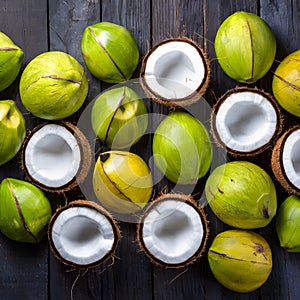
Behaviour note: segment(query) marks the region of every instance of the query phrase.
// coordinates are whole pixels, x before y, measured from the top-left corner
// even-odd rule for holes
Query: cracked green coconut
[[[230,226],[243,229],[251,229],[263,227],[269,224],[276,213],[277,205],[277,198],[274,184],[270,176],[260,167],[252,163],[245,161],[233,161],[224,164],[216,168],[210,175],[205,186],[205,192],[208,203],[212,210],[219,219]]]
[[[229,230],[219,234],[215,237],[211,246],[208,251],[208,261],[211,269],[216,279],[225,287],[235,292],[244,293],[251,292],[262,286],[268,278],[272,270],[272,253],[270,247],[265,239],[258,234],[251,231],[241,230]]]
[[[109,147],[115,149],[120,149],[129,148],[139,140],[145,132],[147,128],[148,122],[147,108],[144,102],[135,91],[127,87],[119,87],[107,91],[103,93],[96,99],[92,109],[91,117],[93,130],[102,142]]]
[[[0,92],[6,88],[11,85],[16,78],[20,71],[24,55],[24,53],[21,48],[14,44],[14,42],[6,35],[2,32],[0,32]]]
[[[200,178],[204,177],[210,168],[212,160],[212,147],[211,147],[209,134],[203,124],[197,119],[185,112],[177,111],[173,111],[160,123],[154,135],[153,144],[153,152],[155,164],[164,176],[175,183],[184,184],[195,184]]]
[[[279,104],[287,111],[295,116],[300,117],[300,50],[297,50],[286,57],[279,65],[275,71],[272,84],[272,89],[275,97]]]
[[[6,178],[0,183],[0,196],[1,200],[0,207],[0,230],[4,235],[10,239],[21,242],[36,243],[40,241],[45,235],[47,231],[47,226],[52,214],[51,206],[49,201],[43,192],[35,186],[27,182],[18,179]]]
[[[284,201],[279,208],[276,218],[276,229],[278,237],[280,242],[280,246],[284,248],[287,252],[300,252],[300,197],[298,196],[292,195],[288,197]]]
[[[151,198],[153,186],[151,171],[143,159],[139,156],[130,152],[113,150],[101,153],[95,165],[93,177],[93,186],[96,196],[102,205],[111,211],[118,214],[133,214],[142,210]]]
[[[218,61],[224,72],[230,77],[238,82],[250,84],[255,82],[264,76],[269,70],[272,65],[275,58],[276,48],[276,41],[273,33],[271,29],[265,21],[257,15],[246,12],[240,11],[231,15],[222,23],[217,32],[215,39],[215,50]]]
[[[21,77],[20,84],[20,97],[25,108],[35,116],[43,119],[52,120],[59,120],[70,116],[76,112],[83,104],[88,92],[88,79],[83,68],[78,61],[68,54],[60,51],[53,51],[43,53],[34,58],[26,67]]]
[[[139,59],[139,52],[137,44],[133,36],[125,27],[109,22],[99,22],[101,23],[94,24],[85,28],[81,42],[81,50],[84,61],[89,71],[97,78],[105,82],[112,83],[119,83],[130,79],[138,65]]]
[[[0,166],[7,162],[11,160],[19,151],[21,147],[26,134],[26,125],[25,120],[22,114],[17,107],[14,101],[10,100],[2,100],[0,103]]]

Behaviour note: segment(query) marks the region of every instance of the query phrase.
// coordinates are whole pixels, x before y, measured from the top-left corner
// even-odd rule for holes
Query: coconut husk
[[[209,234],[209,221],[207,220],[207,216],[203,208],[199,207],[191,195],[178,194],[174,194],[163,194],[159,196],[152,202],[150,204],[145,211],[138,221],[137,230],[137,242],[141,251],[146,255],[153,264],[164,267],[169,268],[180,268],[185,267],[192,264],[199,258],[203,255],[206,250],[206,246]],[[190,257],[186,261],[175,264],[169,264],[164,262],[160,260],[151,253],[146,246],[143,239],[143,227],[144,221],[149,212],[154,209],[161,201],[175,199],[176,201],[185,202],[191,206],[197,211],[200,216],[203,226],[203,238],[201,244],[196,252]]]
[[[89,143],[87,139],[84,135],[76,126],[69,122],[63,121],[56,123],[64,127],[73,134],[78,144],[80,149],[80,153],[81,157],[80,166],[77,173],[72,180],[65,184],[59,187],[50,187],[43,184],[36,180],[28,171],[25,161],[25,150],[29,141],[34,134],[44,126],[50,123],[43,123],[36,127],[31,131],[29,131],[25,138],[22,146],[21,157],[21,166],[24,171],[26,179],[45,191],[53,193],[63,193],[75,188],[84,181],[88,174],[92,164],[92,151]]]
[[[220,148],[224,149],[233,156],[238,158],[243,157],[250,157],[261,153],[273,147],[277,137],[279,136],[282,130],[284,122],[284,119],[277,102],[271,94],[263,90],[256,87],[251,88],[247,86],[237,86],[231,89],[230,89],[221,96],[217,101],[213,107],[210,118],[210,128],[211,128],[210,132],[216,145]],[[217,131],[216,126],[216,116],[220,107],[229,96],[234,93],[244,92],[246,91],[260,94],[269,101],[274,108],[277,116],[277,121],[276,128],[272,137],[268,142],[260,147],[250,151],[245,152],[239,151],[232,149],[225,144],[221,139]]]
[[[58,260],[66,266],[70,266],[76,268],[81,268],[86,269],[98,266],[102,264],[114,256],[117,246],[121,238],[121,232],[118,223],[106,209],[96,203],[92,201],[86,200],[74,200],[67,205],[62,207],[58,208],[51,218],[49,223],[48,230],[48,239],[51,251]],[[106,255],[99,260],[89,264],[83,265],[79,265],[75,263],[69,261],[63,258],[57,250],[52,239],[51,233],[55,222],[59,215],[64,211],[73,207],[85,207],[93,209],[105,216],[112,226],[114,233],[115,241],[112,248],[106,254]]]
[[[140,76],[139,77],[141,85],[146,94],[150,99],[168,107],[177,107],[186,106],[190,105],[199,101],[206,91],[209,84],[211,72],[209,59],[206,53],[198,43],[191,39],[183,36],[175,38],[169,38],[164,40],[156,45],[156,46],[149,50],[143,58],[141,64]],[[171,99],[167,99],[161,96],[154,91],[149,87],[144,79],[146,66],[146,63],[150,55],[160,46],[167,43],[174,41],[180,41],[185,42],[190,44],[196,48],[203,61],[205,69],[204,80],[198,89],[188,97],[177,99],[175,98]]]
[[[295,186],[289,179],[285,171],[285,169],[283,165],[282,156],[283,151],[285,143],[287,139],[290,135],[293,132],[300,129],[300,126],[294,126],[291,128],[280,137],[277,141],[272,152],[271,161],[271,167],[274,175],[284,189],[290,194],[300,195],[300,189]]]

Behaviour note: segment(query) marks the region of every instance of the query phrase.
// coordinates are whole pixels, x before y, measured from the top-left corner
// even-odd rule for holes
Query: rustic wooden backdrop
[[[59,50],[67,52],[83,63],[80,48],[80,42],[83,29],[88,25],[102,21],[111,21],[127,27],[137,40],[141,55],[144,55],[149,48],[167,37],[183,35],[193,38],[201,44],[211,60],[212,74],[211,82],[206,97],[211,105],[224,91],[238,84],[225,76],[215,58],[213,42],[217,30],[222,21],[233,12],[240,10],[256,13],[266,20],[274,31],[278,44],[276,60],[271,70],[289,53],[300,48],[300,4],[299,0],[147,0],[0,0],[0,30],[10,36],[25,52],[24,66],[39,53],[51,50]],[[114,265],[109,267],[109,263],[91,270],[84,274],[65,267],[58,262],[49,251],[47,240],[35,245],[22,244],[11,241],[0,235],[0,299],[70,299],[72,286],[79,274],[79,279],[73,289],[73,298],[78,300],[93,299],[141,299],[145,300],[172,299],[295,299],[299,299],[300,291],[300,254],[287,253],[279,247],[273,222],[265,228],[257,231],[267,239],[272,248],[274,265],[272,273],[265,285],[257,291],[247,294],[234,293],[222,287],[214,278],[209,268],[205,255],[189,268],[181,270],[170,270],[152,265],[142,252],[138,251],[135,232],[137,225],[121,222],[123,237],[119,245]],[[20,101],[18,91],[18,79],[12,86],[0,94],[0,99],[14,99],[26,116],[28,127],[32,128],[42,121],[26,113]],[[20,155],[0,168],[0,180],[6,177],[25,178],[19,164]],[[108,86],[98,81],[89,74],[90,86],[87,103]],[[229,228],[216,219],[207,208],[211,229],[209,244],[217,233]],[[270,149],[250,160],[262,166],[270,173]],[[139,151],[146,160],[151,154],[151,136]],[[272,72],[256,85],[270,92]],[[285,116],[285,128],[298,123],[299,119],[283,112]],[[167,112],[164,108],[147,101],[149,112]],[[63,196],[49,195],[54,207],[58,204],[63,204],[65,200]],[[287,195],[276,182],[279,205]],[[69,201],[81,196],[79,190],[66,195]],[[156,187],[157,192],[167,183],[162,181]],[[78,114],[69,119],[75,123],[80,114]]]

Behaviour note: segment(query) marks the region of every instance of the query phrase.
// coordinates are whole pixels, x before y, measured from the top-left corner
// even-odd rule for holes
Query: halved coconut
[[[208,85],[210,72],[209,63],[204,52],[196,42],[187,38],[182,37],[180,38],[173,38],[165,40],[157,45],[143,58],[140,76],[142,86],[150,98],[168,106],[183,106],[188,105],[199,100],[206,90]]]
[[[108,212],[100,206],[93,202],[86,200],[78,200],[72,202],[68,205],[57,210],[50,220],[48,232],[48,237],[51,249],[56,257],[65,264],[75,267],[91,267],[96,266],[106,261],[114,255],[120,236],[120,231],[116,223]]]
[[[67,122],[61,122],[57,124],[53,123],[43,124],[37,127],[29,134],[24,143],[23,148],[23,152],[22,163],[27,179],[43,189],[52,192],[62,192],[73,188],[82,182],[86,177],[90,168],[92,160],[92,153],[88,141],[80,130],[72,124]]]
[[[138,223],[137,236],[141,249],[150,259],[154,263],[168,267],[183,267],[192,263],[204,253],[208,235],[208,223],[203,209],[200,209],[190,196],[178,194],[166,194],[156,199],[148,208]]]
[[[237,87],[226,92],[218,101],[213,108],[211,119],[212,134],[216,142],[220,145],[226,148],[229,153],[239,155],[250,155],[257,154],[263,151],[273,143],[274,139],[281,129],[282,124],[282,120],[277,103],[270,94],[256,88]]]
[[[272,154],[271,163],[273,172],[277,179],[286,190],[288,193],[293,194],[300,195],[300,125],[291,128],[280,137],[277,141],[274,147]]]

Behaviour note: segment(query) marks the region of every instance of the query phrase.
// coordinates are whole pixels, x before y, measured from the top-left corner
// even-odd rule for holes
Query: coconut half
[[[92,160],[92,153],[88,141],[79,129],[70,123],[66,122],[61,122],[57,124],[51,123],[42,125],[37,127],[29,134],[24,143],[23,148],[23,157],[22,162],[26,177],[36,185],[45,190],[52,192],[62,192],[73,188],[83,181],[86,177],[90,168]]]
[[[143,58],[140,76],[141,84],[149,97],[165,105],[172,106],[183,106],[188,105],[199,100],[206,90],[208,85],[210,72],[209,63],[203,50],[196,42],[190,39],[181,37],[183,38],[174,38],[165,40],[157,45]]]
[[[51,249],[56,257],[65,264],[75,267],[89,267],[96,266],[106,261],[114,255],[120,236],[120,231],[116,223],[108,212],[100,206],[93,202],[86,200],[77,200],[64,207],[60,208],[52,217],[49,224],[48,237]]]
[[[141,249],[150,259],[154,263],[168,267],[183,267],[192,263],[204,253],[208,235],[208,223],[203,209],[200,209],[190,196],[178,194],[166,194],[156,199],[148,208],[143,215],[138,224],[137,236]]]
[[[272,154],[271,163],[273,172],[280,184],[285,188],[288,193],[293,194],[300,195],[300,125],[291,128],[280,137],[276,143],[273,150]]]
[[[212,134],[217,144],[226,148],[229,153],[239,155],[250,155],[257,154],[263,151],[272,144],[276,136],[281,131],[282,121],[278,106],[271,95],[256,88],[237,87],[226,92],[218,101],[213,108],[211,119]]]

